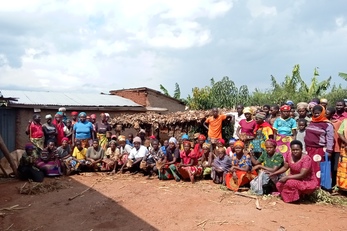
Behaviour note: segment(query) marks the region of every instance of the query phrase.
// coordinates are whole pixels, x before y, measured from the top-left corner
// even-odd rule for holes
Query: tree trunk
[[[6,146],[3,139],[2,138],[1,133],[0,136],[0,149],[9,163],[16,177],[18,177],[18,174],[17,169],[14,163],[9,151]]]

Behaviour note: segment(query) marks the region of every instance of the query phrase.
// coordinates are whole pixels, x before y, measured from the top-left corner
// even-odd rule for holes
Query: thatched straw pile
[[[30,181],[25,183],[24,184],[22,187],[18,188],[20,194],[25,194],[29,195],[42,194],[54,191],[58,191],[60,189],[64,189],[69,188],[69,185],[58,180],[54,180],[56,181],[45,182],[41,183],[35,182]]]

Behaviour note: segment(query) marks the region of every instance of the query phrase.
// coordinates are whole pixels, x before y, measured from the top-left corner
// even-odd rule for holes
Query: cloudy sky
[[[210,78],[220,79],[224,76],[228,76],[239,86],[246,83],[251,91],[256,87],[264,89],[269,87],[271,74],[282,80],[295,64],[300,64],[302,76],[309,82],[315,67],[319,67],[320,78],[324,79],[331,75],[334,82],[346,84],[338,76],[338,72],[347,72],[347,2],[343,0],[303,0],[289,1],[267,0],[130,0],[123,1],[105,0],[32,0],[28,1],[13,0],[0,3],[0,89],[19,89],[61,91],[106,92],[112,89],[116,89],[145,86],[159,90],[159,84],[166,86],[169,91],[173,93],[175,81],[180,84],[183,97],[188,95],[194,86],[202,87],[208,85]]]

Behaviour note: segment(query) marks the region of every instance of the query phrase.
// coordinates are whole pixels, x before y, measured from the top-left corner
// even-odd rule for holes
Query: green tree
[[[339,72],[339,74],[338,75],[342,78],[347,81],[347,73]]]
[[[170,95],[167,89],[161,84],[160,83],[160,88],[163,93],[164,94],[168,96],[170,96]]]
[[[181,97],[181,94],[180,87],[178,83],[175,83],[175,87],[174,96],[172,96],[176,99],[179,99],[180,101]]]

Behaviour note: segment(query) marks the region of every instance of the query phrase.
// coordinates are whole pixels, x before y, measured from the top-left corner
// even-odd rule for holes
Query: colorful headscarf
[[[205,149],[210,149],[210,146],[212,146],[208,143],[203,143],[202,148]]]
[[[198,136],[198,140],[202,140],[205,141],[206,139],[207,138],[203,135],[201,134]]]
[[[318,105],[316,102],[311,102],[308,104],[308,108],[311,109],[315,106]]]
[[[66,141],[68,142],[69,140],[67,137],[63,137],[61,141],[61,142]]]
[[[32,149],[34,148],[34,145],[31,143],[27,143],[25,146],[25,150]]]
[[[319,107],[323,110],[322,111],[318,117],[316,117],[312,116],[312,122],[326,122],[330,121],[326,118],[326,111],[324,107],[320,105],[316,105],[315,107]]]
[[[245,145],[243,144],[245,143],[240,140],[239,140],[235,142],[234,147],[240,146],[238,147],[244,148]]]
[[[286,105],[293,106],[294,106],[294,102],[291,100],[287,100],[286,103]]]
[[[140,137],[134,137],[133,142],[134,143],[138,142],[136,143],[142,143],[142,141]]]
[[[118,143],[114,140],[111,140],[109,143],[109,145],[113,144],[117,144]]]
[[[298,110],[301,109],[306,109],[307,111],[308,107],[308,103],[304,102],[300,102],[297,104],[297,108]]]
[[[71,116],[77,116],[78,114],[78,112],[77,111],[73,111],[72,113],[71,111]]]
[[[266,117],[266,113],[264,112],[258,112],[255,116],[256,118],[265,119]]]
[[[223,145],[225,145],[225,140],[221,138],[217,140],[217,141]]]
[[[229,144],[234,144],[236,141],[236,139],[234,138],[232,138],[229,140]]]
[[[265,141],[265,143],[269,143],[275,147],[277,146],[277,142],[273,139],[269,139]]]
[[[321,100],[320,98],[320,103],[328,103],[328,100],[324,98],[322,98]]]
[[[191,146],[191,142],[189,141],[184,141],[183,143],[183,147],[184,146],[188,144],[190,148]]]
[[[80,112],[78,116],[79,117],[83,116],[86,117],[88,115],[84,112]]]
[[[169,143],[174,143],[176,146],[177,142],[177,141],[175,137],[171,137],[169,140]]]
[[[281,112],[286,111],[290,111],[291,109],[292,108],[288,105],[284,105],[280,107],[280,110]]]
[[[243,111],[244,115],[245,114],[247,113],[252,114],[252,111],[250,107],[245,107]]]
[[[118,141],[122,142],[125,141],[126,141],[126,137],[123,135],[119,135],[118,137]]]
[[[156,139],[156,136],[152,135],[151,134],[150,139]]]
[[[92,119],[96,119],[96,115],[95,114],[91,114],[93,115],[90,115],[91,120]]]
[[[189,140],[189,136],[187,134],[183,134],[185,135],[182,135],[181,139],[184,140]]]
[[[58,115],[59,116],[63,116],[63,112],[60,111],[56,113],[56,117]]]

